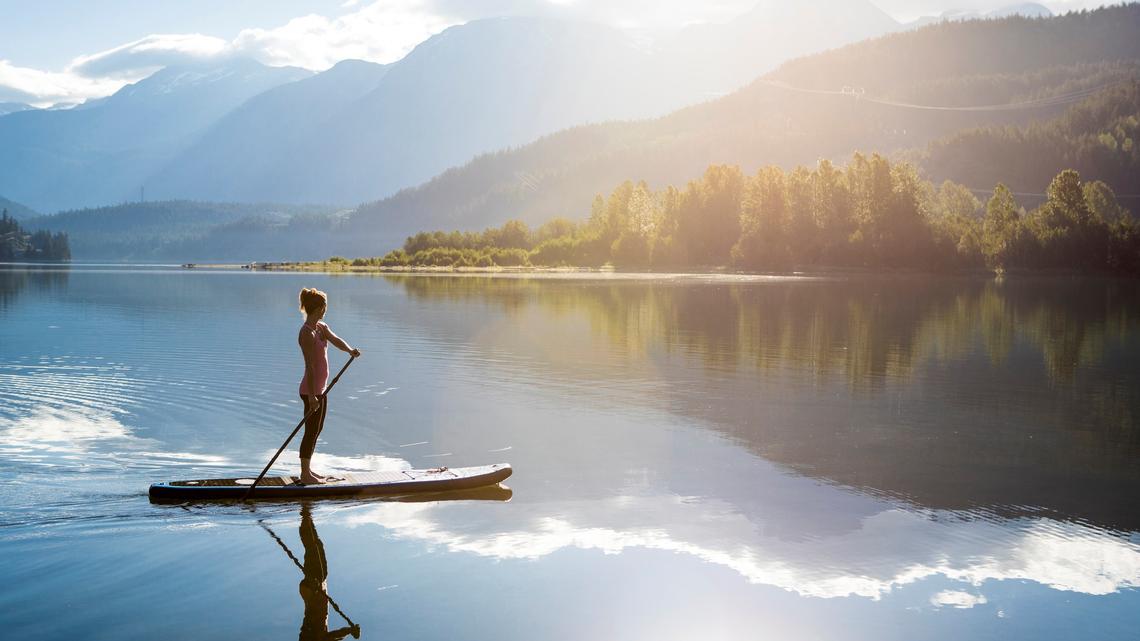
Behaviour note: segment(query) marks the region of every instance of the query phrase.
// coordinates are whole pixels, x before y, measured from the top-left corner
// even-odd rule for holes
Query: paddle
[[[317,407],[309,411],[297,425],[282,445],[273,456],[254,482],[240,500],[244,501],[248,499],[257,485],[263,478],[280,455],[287,446],[304,425],[306,420],[317,411],[320,411],[322,405],[318,405]],[[349,359],[320,396],[320,401],[323,405],[328,394],[355,359],[355,356],[350,356]]]
[[[352,627],[350,632],[354,638],[359,638],[360,632],[360,627],[351,620],[341,609],[328,593],[322,588],[318,586],[317,588],[332,606],[337,613]],[[263,527],[285,552],[295,565],[304,573],[304,567],[284,542],[274,533],[270,527],[260,520],[258,524]]]

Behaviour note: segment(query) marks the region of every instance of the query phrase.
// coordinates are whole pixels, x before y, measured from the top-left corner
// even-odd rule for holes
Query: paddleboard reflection
[[[300,641],[337,641],[350,635],[354,638],[360,638],[361,630],[360,625],[352,621],[328,592],[328,567],[324,546],[319,536],[312,514],[312,501],[300,502],[299,538],[303,547],[303,560],[299,560],[284,540],[263,520],[259,523],[304,575],[298,586],[304,609],[299,636]],[[513,497],[512,489],[499,484],[465,491],[431,494],[419,494],[391,499],[403,502],[455,501],[462,500],[507,501]],[[329,630],[329,612],[330,606],[347,625]]]

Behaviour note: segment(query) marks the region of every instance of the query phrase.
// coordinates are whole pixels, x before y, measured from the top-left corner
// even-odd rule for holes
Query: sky
[[[397,61],[417,44],[451,25],[493,16],[540,15],[597,21],[647,37],[698,22],[724,22],[751,9],[759,2],[779,3],[792,0],[109,0],[101,2],[86,0],[0,0],[0,102],[24,102],[38,106],[76,102],[107,95],[169,64],[247,56],[271,65],[291,65],[319,71],[349,57],[383,63]],[[902,22],[955,9],[985,11],[1013,4],[1017,0],[872,0],[873,4]],[[1056,12],[1099,6],[1106,0],[1054,0],[1041,3]]]

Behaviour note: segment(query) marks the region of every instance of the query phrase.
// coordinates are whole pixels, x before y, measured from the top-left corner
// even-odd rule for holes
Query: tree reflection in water
[[[0,264],[0,309],[4,309],[13,303],[24,289],[30,288],[34,291],[48,291],[63,290],[67,287],[70,267],[66,264],[58,265],[26,265]]]
[[[1140,530],[1140,511],[1130,498],[1140,491],[1140,437],[1135,418],[1140,415],[1140,284],[1132,281],[1053,278],[993,280],[913,277],[744,280],[698,278],[634,280],[406,276],[388,276],[412,298],[440,303],[456,321],[442,328],[470,349],[517,356],[501,377],[540,386],[566,385],[568,380],[626,395],[616,403],[662,407],[723,433],[767,459],[813,477],[937,509],[978,510],[1009,516],[1040,512],[1120,530]],[[500,329],[486,325],[470,330],[461,325],[475,304],[501,309]],[[433,317],[432,332],[450,321]]]

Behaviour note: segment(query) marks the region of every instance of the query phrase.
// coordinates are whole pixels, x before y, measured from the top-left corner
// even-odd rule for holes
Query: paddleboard
[[[300,484],[297,476],[265,476],[248,497],[254,499],[366,496],[395,496],[431,492],[446,492],[476,488],[497,484],[512,475],[512,468],[508,463],[483,466],[456,468],[444,467],[429,469],[334,474],[343,480],[311,485]],[[150,486],[149,495],[152,500],[190,501],[212,499],[241,499],[255,481],[254,477],[242,478],[186,480],[157,483]]]

